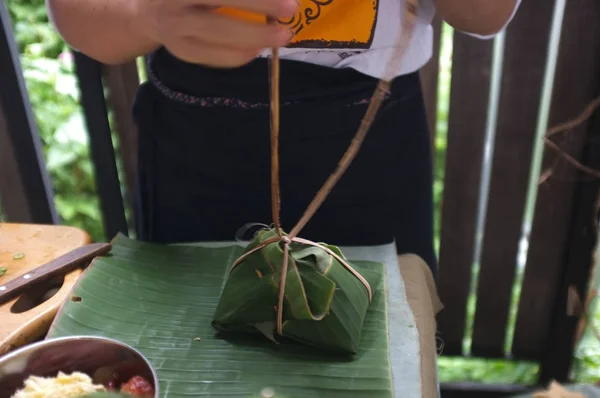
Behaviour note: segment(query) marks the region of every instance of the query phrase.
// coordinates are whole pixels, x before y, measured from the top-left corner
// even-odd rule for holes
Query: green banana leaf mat
[[[243,247],[235,245],[219,248],[153,245],[118,236],[109,255],[97,259],[84,273],[71,293],[82,300],[68,300],[55,319],[48,337],[75,335],[99,335],[119,340],[138,349],[150,360],[158,375],[161,397],[257,397],[263,388],[270,387],[276,391],[276,397],[340,397],[381,398],[393,396],[388,333],[386,295],[383,263],[352,262],[359,272],[368,273],[380,280],[365,322],[358,354],[353,358],[336,357],[318,350],[292,344],[277,344],[262,338],[226,339],[218,335],[211,323],[230,265],[243,253]]]

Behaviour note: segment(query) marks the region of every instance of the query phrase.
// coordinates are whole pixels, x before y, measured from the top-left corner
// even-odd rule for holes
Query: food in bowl
[[[57,376],[52,378],[46,377],[31,376],[26,379],[24,383],[24,387],[16,392],[11,398],[43,398],[54,397],[75,398],[99,391],[105,391],[105,386],[98,384],[94,384],[89,376],[80,372],[75,372],[68,375],[60,371]]]
[[[91,377],[81,372],[74,372],[70,374],[59,372],[56,377],[49,377],[29,376],[24,383],[24,387],[16,392],[11,398],[74,398],[85,397],[96,392],[113,391],[118,391],[133,397],[146,398],[150,398],[154,396],[154,389],[151,383],[141,376],[137,375],[122,383],[115,377],[108,382],[107,385],[98,384],[94,384]]]
[[[159,386],[156,374],[147,359],[135,349],[119,341],[97,336],[71,336],[46,340],[23,347],[0,357],[0,398],[69,398],[73,397],[98,398],[118,397],[125,398],[159,398]]]

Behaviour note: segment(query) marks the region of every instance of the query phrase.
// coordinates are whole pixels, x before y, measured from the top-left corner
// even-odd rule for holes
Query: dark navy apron
[[[271,224],[268,66],[266,59],[258,59],[247,65],[236,69],[210,69],[180,61],[161,48],[149,58],[149,80],[140,87],[133,112],[139,131],[139,158],[136,206],[136,224],[138,239],[160,243],[233,240],[240,228],[249,223]],[[377,245],[396,241],[399,253],[413,253],[422,257],[435,272],[437,268],[433,240],[433,177],[430,140],[418,73],[395,78],[390,96],[386,100],[356,159],[321,208],[301,233],[304,238],[340,245]],[[360,124],[377,81],[352,69],[335,69],[294,61],[281,61],[281,123],[280,144],[282,224],[288,231],[298,221],[311,199],[334,169]]]

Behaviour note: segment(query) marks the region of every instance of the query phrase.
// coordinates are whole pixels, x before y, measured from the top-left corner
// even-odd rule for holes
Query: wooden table
[[[0,277],[0,285],[76,248],[92,242],[90,236],[85,232],[77,228],[62,226],[0,223],[0,268],[7,267],[7,272]],[[0,355],[45,336],[49,326],[62,303],[81,273],[78,269],[59,279],[31,288],[19,297],[0,305]]]

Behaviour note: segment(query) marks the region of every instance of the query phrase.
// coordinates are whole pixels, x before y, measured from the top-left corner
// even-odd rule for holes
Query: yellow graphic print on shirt
[[[336,48],[365,49],[370,48],[376,27],[378,5],[380,0],[299,0],[299,8],[294,18],[278,21],[281,25],[289,27],[293,32],[295,36],[288,47],[313,48]],[[219,10],[229,15],[244,19],[265,22],[264,16],[253,15],[242,11],[227,9]]]

